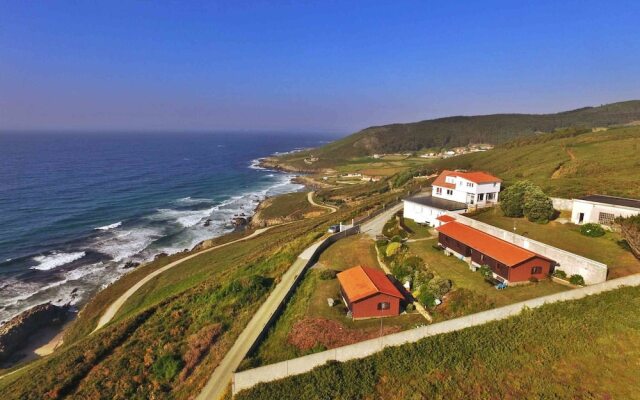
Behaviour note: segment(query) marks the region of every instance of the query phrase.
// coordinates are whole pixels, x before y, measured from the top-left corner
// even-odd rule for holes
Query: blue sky
[[[193,2],[112,1],[81,2],[0,0],[0,130],[257,130],[316,131],[351,132],[367,126],[395,122],[406,122],[443,116],[512,112],[552,112],[640,97],[640,6],[639,2],[585,1],[492,2],[369,1]]]

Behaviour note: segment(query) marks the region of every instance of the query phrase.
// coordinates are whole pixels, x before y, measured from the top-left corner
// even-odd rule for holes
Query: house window
[[[436,194],[440,194],[438,195],[442,194],[442,188],[440,187],[436,187]]]
[[[380,310],[386,310],[390,309],[390,303],[388,302],[380,302],[379,304],[378,302],[377,309]]]
[[[480,193],[482,194],[478,194],[478,201],[483,201],[484,199],[484,194]]]
[[[467,182],[467,187],[472,187],[475,185],[473,183],[469,182]]]
[[[447,189],[447,195],[453,195],[453,190],[449,189]]]
[[[542,273],[542,267],[538,266],[535,266],[531,268],[531,275],[538,274]]]
[[[599,215],[598,219],[598,223],[602,225],[612,225],[613,222],[616,216],[612,213],[608,213],[600,212]]]
[[[495,200],[494,199],[495,197],[495,193],[487,193],[487,201]]]

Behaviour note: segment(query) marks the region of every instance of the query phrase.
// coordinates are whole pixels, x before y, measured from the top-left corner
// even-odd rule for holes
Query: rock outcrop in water
[[[28,342],[29,337],[36,333],[41,329],[52,326],[59,325],[65,322],[69,314],[70,305],[60,306],[54,305],[50,303],[45,303],[33,307],[16,316],[0,327],[0,362],[7,360],[17,351],[24,347]]]

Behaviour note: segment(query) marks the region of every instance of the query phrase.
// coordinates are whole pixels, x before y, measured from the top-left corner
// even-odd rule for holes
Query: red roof
[[[436,230],[504,264],[511,267],[539,255],[523,248],[510,243],[471,227],[457,222],[451,222],[438,227]]]
[[[443,170],[441,174],[434,180],[433,185],[438,186],[450,188],[455,188],[455,185],[450,183],[446,182],[445,178],[449,176],[460,177],[475,183],[478,184],[490,183],[494,183],[502,182],[501,179],[487,173],[479,171],[471,172],[461,172],[457,171]]]
[[[436,218],[436,219],[440,221],[445,223],[454,221],[457,220],[453,217],[448,215],[442,215]]]
[[[397,298],[404,299],[404,297],[400,292],[383,272],[379,270],[367,267],[357,266],[341,272],[336,275],[344,292],[351,302],[363,299],[378,293],[383,293]]]

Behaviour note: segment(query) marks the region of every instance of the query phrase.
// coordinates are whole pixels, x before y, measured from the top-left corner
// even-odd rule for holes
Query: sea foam
[[[87,254],[83,251],[68,253],[54,251],[48,255],[44,255],[33,257],[34,262],[35,261],[39,263],[30,269],[41,270],[45,271],[53,269],[60,266],[70,263],[83,257]]]

